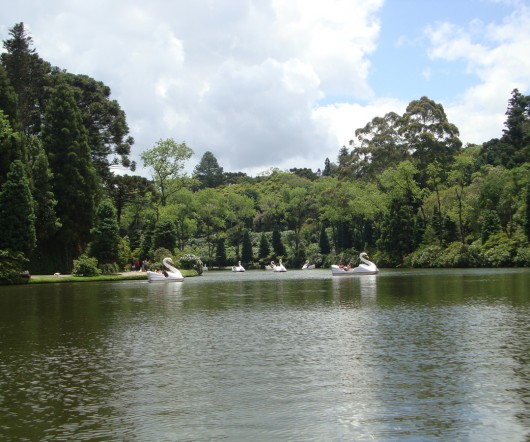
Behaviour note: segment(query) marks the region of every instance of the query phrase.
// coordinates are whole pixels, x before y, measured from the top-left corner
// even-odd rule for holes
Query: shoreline
[[[147,281],[147,276],[146,272],[134,272],[130,271],[128,272],[123,272],[112,274],[107,274],[90,277],[80,276],[74,276],[70,274],[50,275],[31,275],[27,283],[30,284],[55,283],[74,282],[86,282],[121,281],[136,280]],[[184,277],[190,277],[199,276],[195,270],[180,270]]]

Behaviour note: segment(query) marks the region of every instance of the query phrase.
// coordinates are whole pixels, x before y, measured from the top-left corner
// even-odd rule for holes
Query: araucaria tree
[[[82,123],[82,118],[71,91],[67,84],[60,82],[55,89],[47,106],[42,132],[43,144],[48,154],[49,164],[53,174],[53,190],[58,202],[56,207],[56,211],[62,226],[54,237],[49,249],[54,248],[63,267],[63,271],[68,270],[72,263],[84,250],[90,237],[90,230],[94,223],[95,206],[97,196],[96,173],[91,161],[86,129]]]

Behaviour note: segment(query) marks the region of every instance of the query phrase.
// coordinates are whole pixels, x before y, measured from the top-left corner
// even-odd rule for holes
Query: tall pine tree
[[[252,244],[251,242],[250,237],[248,230],[245,230],[243,234],[242,243],[242,254],[241,259],[243,263],[248,264],[254,261]]]
[[[285,257],[285,249],[283,243],[281,239],[281,235],[278,227],[276,226],[275,226],[272,233],[272,244],[276,257]]]
[[[7,180],[3,185],[0,192],[0,249],[7,249],[16,252],[21,252],[27,257],[34,248],[36,243],[35,222],[35,217],[32,197],[27,176],[23,165],[21,161],[17,160],[11,164],[10,170],[7,176]]]
[[[73,260],[80,256],[87,244],[94,221],[97,194],[96,173],[91,161],[86,129],[82,123],[82,118],[71,91],[65,83],[59,83],[51,97],[46,110],[42,132],[43,145],[48,154],[49,164],[53,174],[53,191],[57,199],[56,211],[62,226],[54,237],[51,245],[55,247],[63,272],[71,269]]]

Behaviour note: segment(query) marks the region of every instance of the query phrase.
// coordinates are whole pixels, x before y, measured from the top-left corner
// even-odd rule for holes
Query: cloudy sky
[[[195,152],[187,167],[190,173],[206,151],[212,152],[226,172],[242,171],[254,176],[273,167],[284,169],[295,167],[323,168],[326,157],[335,162],[340,148],[353,139],[355,130],[366,125],[372,118],[393,111],[402,114],[410,101],[426,96],[443,105],[450,121],[458,126],[463,143],[480,143],[501,135],[508,101],[514,88],[525,94],[530,94],[530,1],[524,0],[201,0],[19,0],[4,8],[0,20],[0,38],[6,41],[10,27],[23,21],[32,36],[37,53],[45,60],[72,73],[85,74],[105,83],[126,113],[132,137],[136,140],[131,157],[141,165],[140,152],[153,147],[157,140],[169,138],[188,144]],[[140,167],[137,173],[150,176]]]

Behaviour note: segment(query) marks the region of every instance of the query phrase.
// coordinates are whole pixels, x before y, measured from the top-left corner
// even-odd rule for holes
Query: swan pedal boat
[[[151,271],[147,271],[148,282],[152,283],[153,282],[180,282],[184,280],[184,278],[180,271],[173,266],[171,258],[164,258],[163,263],[168,270],[165,274]]]
[[[238,261],[238,265],[232,267],[232,272],[245,272],[245,268],[241,265],[241,261]]]
[[[308,270],[315,269],[315,264],[309,264],[309,259],[308,261],[307,259],[302,268],[302,270]]]
[[[332,265],[331,268],[333,277],[334,276],[359,275],[371,275],[376,274],[380,271],[375,264],[367,259],[368,255],[364,252],[359,255],[359,257],[362,262],[363,263],[354,268],[348,269],[344,267],[340,267],[337,265]]]
[[[279,263],[278,265],[274,265],[273,270],[275,272],[286,272],[287,270],[283,264],[282,261],[282,259],[279,259]]]

